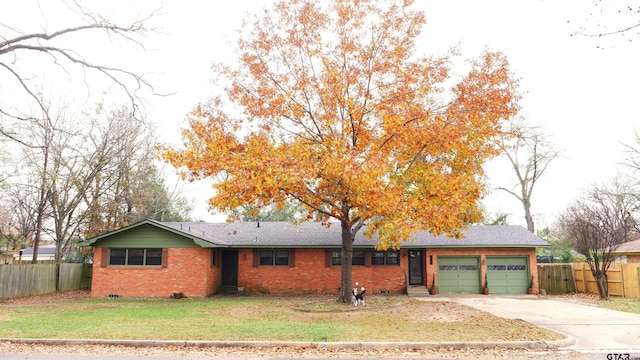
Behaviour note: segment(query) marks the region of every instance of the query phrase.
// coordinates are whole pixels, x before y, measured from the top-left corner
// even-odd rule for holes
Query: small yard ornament
[[[366,291],[365,287],[361,287],[359,291],[358,288],[359,285],[358,282],[355,283],[355,288],[352,289],[352,303],[356,306],[361,305],[365,305],[364,295]]]

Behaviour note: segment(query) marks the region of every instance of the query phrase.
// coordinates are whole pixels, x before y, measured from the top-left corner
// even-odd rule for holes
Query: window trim
[[[371,262],[372,266],[400,266],[400,250],[391,250],[379,251],[375,250],[371,252]],[[377,263],[373,260],[375,259],[377,254],[382,254],[382,257],[378,256],[377,259],[382,259],[382,263]],[[388,256],[391,254],[395,254],[395,256]],[[394,262],[390,262],[390,259],[393,259]]]
[[[369,266],[370,264],[367,260],[367,255],[368,251],[366,249],[362,249],[352,249],[352,255],[355,255],[356,252],[361,252],[363,256],[352,256],[352,266]],[[329,264],[332,266],[341,266],[342,264],[341,249],[331,249],[329,254],[330,260]],[[354,259],[363,259],[360,261],[358,261],[358,265],[354,263]]]
[[[254,254],[254,266],[261,267],[293,267],[294,257],[294,249],[284,248],[270,248],[264,249],[255,249]],[[286,259],[287,263],[285,264],[277,264],[277,260],[280,259],[281,260],[286,258],[283,256],[277,256],[277,252],[283,252],[286,251],[287,253]],[[263,263],[262,259],[270,259],[270,264]],[[263,256],[263,252],[265,253],[270,252],[270,256]]]
[[[115,267],[132,267],[153,268],[157,268],[166,267],[167,255],[167,248],[106,248],[106,266]],[[112,264],[112,250],[124,250],[124,264]],[[130,251],[133,250],[138,251],[142,250],[142,264],[129,264],[130,260]],[[155,250],[160,252],[160,256],[149,257],[149,250]],[[150,265],[146,263],[151,259],[159,259],[161,264],[154,264]]]
[[[218,253],[217,248],[211,248],[211,260],[210,267],[217,267],[219,261],[218,258]]]

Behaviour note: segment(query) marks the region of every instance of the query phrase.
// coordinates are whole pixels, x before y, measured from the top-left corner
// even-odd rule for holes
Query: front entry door
[[[238,250],[223,250],[222,255],[222,286],[238,286]]]
[[[422,250],[409,250],[408,253],[409,259],[408,263],[409,269],[409,285],[424,285],[424,265],[422,253]]]

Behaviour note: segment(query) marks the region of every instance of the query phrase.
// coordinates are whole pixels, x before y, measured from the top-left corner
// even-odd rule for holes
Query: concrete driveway
[[[575,343],[564,350],[585,351],[622,352],[640,354],[640,315],[605,309],[581,304],[573,301],[553,300],[530,295],[514,296],[488,295],[490,296],[450,296],[451,300],[504,318],[521,319],[538,326],[554,330],[569,335],[575,339]]]

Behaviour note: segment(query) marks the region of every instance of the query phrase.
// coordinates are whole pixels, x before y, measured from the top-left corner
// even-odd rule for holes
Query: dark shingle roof
[[[334,223],[328,227],[316,222],[307,222],[297,225],[286,222],[263,222],[259,224],[254,222],[220,223],[194,222],[163,222],[149,221],[161,226],[173,229],[191,237],[197,237],[212,244],[220,246],[243,247],[341,247],[341,229],[339,223]],[[550,246],[547,242],[539,238],[521,226],[471,226],[463,232],[465,238],[453,239],[443,235],[435,237],[428,232],[416,233],[414,241],[406,241],[402,243],[403,247],[542,247]],[[373,246],[380,240],[375,234],[372,239],[365,238],[363,228],[356,236],[354,247],[368,247]]]
[[[640,252],[640,240],[633,240],[635,241],[630,241],[622,244],[617,247],[613,252],[614,253],[635,252]]]

